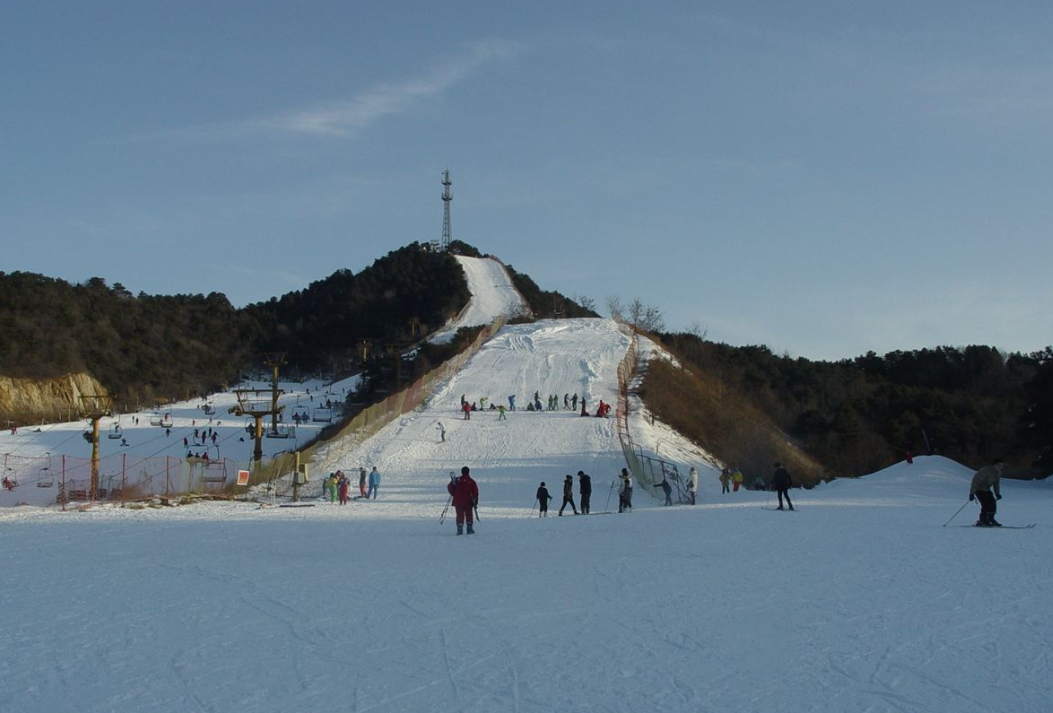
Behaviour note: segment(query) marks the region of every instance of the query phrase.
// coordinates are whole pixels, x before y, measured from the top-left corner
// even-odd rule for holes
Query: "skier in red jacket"
[[[457,535],[463,534],[463,526],[467,521],[467,534],[474,534],[473,521],[473,510],[477,504],[479,496],[478,485],[470,476],[470,469],[466,466],[461,468],[461,476],[455,480],[451,480],[447,487],[449,493],[452,497],[452,503],[456,512]]]

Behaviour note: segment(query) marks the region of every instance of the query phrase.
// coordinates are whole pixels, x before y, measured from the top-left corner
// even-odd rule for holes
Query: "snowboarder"
[[[619,477],[622,482],[619,492],[619,513],[632,510],[632,479],[631,475],[626,468],[623,468]]]
[[[473,510],[478,505],[479,492],[477,483],[471,477],[469,468],[465,465],[461,470],[461,476],[448,484],[447,489],[452,498],[452,503],[456,512],[457,535],[463,535],[463,526],[467,523],[467,534],[474,534],[474,525]]]
[[[562,517],[565,507],[569,504],[572,508],[574,514],[579,515],[573,499],[573,478],[570,474],[566,474],[563,486],[563,501],[560,509],[558,515]]]
[[[735,468],[731,476],[733,484],[733,492],[738,492],[743,481],[743,474],[739,468]]]
[[[536,494],[536,499],[539,504],[539,517],[547,517],[548,507],[548,503],[552,498],[547,489],[545,482],[541,482]]]
[[[446,429],[444,425],[441,421],[437,421],[437,428],[439,432],[440,436],[441,442],[445,442]]]
[[[779,462],[775,462],[775,470],[772,480],[772,487],[777,490],[779,504],[776,510],[784,510],[783,503],[784,495],[789,510],[794,510],[788,491],[792,484],[788,471]],[[741,474],[738,469],[734,472]]]
[[[691,467],[689,473],[689,481],[688,485],[689,501],[691,505],[695,505],[698,488],[698,483],[699,479],[697,471],[695,467]]]
[[[374,465],[369,475],[368,482],[367,500],[370,497],[376,500],[379,484],[382,476]]]
[[[997,508],[996,501],[1001,499],[1000,486],[1000,479],[1004,466],[1002,458],[996,458],[987,466],[977,471],[971,480],[969,501],[979,500],[981,507],[979,518],[975,525],[981,527],[1002,527],[994,518]]]
[[[586,515],[590,513],[590,502],[592,489],[591,484],[591,477],[583,472],[579,470],[577,474],[579,478],[579,484],[581,504],[581,514]]]

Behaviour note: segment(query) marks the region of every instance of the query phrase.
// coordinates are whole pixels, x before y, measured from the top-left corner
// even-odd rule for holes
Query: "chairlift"
[[[152,412],[149,418],[149,422],[151,426],[161,426],[163,422],[163,415],[159,412]]]
[[[47,465],[41,468],[38,476],[37,485],[38,488],[46,488],[53,487],[54,483],[54,475],[51,471],[52,461],[51,454],[47,452]]]
[[[159,425],[165,428],[169,428],[173,427],[173,420],[170,413],[165,413],[163,416]]]
[[[312,417],[312,421],[317,422],[332,422],[333,418],[333,413],[331,408],[323,407],[318,407],[313,410]]]
[[[216,411],[215,407],[213,403],[209,402],[202,406],[202,411],[207,415],[213,415]]]
[[[202,481],[205,483],[224,483],[228,477],[226,462],[220,457],[219,445],[213,445],[208,447],[207,451],[209,458],[205,465],[204,471],[202,475]]]
[[[123,431],[119,423],[114,422],[111,426],[108,436],[109,439],[119,439],[123,438]]]
[[[265,434],[267,438],[279,438],[284,439],[292,437],[295,437],[295,425],[279,423],[276,428],[268,431]]]
[[[245,423],[244,429],[250,436],[255,437],[255,420],[252,418],[248,418]]]

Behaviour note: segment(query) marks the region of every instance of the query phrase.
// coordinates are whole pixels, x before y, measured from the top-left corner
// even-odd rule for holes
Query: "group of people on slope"
[[[322,493],[322,498],[334,504],[338,499],[341,505],[346,505],[349,499],[349,492],[351,485],[351,480],[341,469],[329,474],[323,482]],[[381,476],[375,465],[368,474],[365,468],[361,467],[359,471],[359,497],[376,499]]]
[[[569,505],[575,515],[581,514],[586,516],[591,510],[590,505],[592,490],[591,477],[580,470],[577,474],[579,479],[579,488],[581,507],[580,513],[574,502],[573,493],[573,476],[567,474],[563,482],[563,500],[558,515],[562,516],[565,508]],[[549,500],[553,499],[547,489],[545,482],[541,482],[536,494],[536,502],[539,507],[539,517],[547,517]]]
[[[736,467],[733,469],[723,468],[719,477],[722,488],[721,493],[724,494],[732,492],[738,492],[743,482],[743,475],[740,469]]]

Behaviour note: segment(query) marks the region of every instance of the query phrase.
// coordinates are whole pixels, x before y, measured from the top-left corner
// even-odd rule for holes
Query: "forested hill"
[[[702,340],[694,334],[661,334],[661,340],[703,380],[706,393],[718,395],[705,425],[674,424],[683,432],[710,433],[723,422],[729,430],[742,430],[739,415],[756,408],[806,452],[825,466],[828,475],[839,476],[873,472],[904,459],[908,451],[917,454],[940,454],[975,468],[1001,456],[1018,476],[1049,475],[1053,470],[1053,349],[1031,354],[1004,354],[989,346],[950,347],[892,352],[880,356],[872,352],[858,358],[830,363],[776,355],[764,346],[734,347]],[[734,448],[735,439],[723,438],[722,445]],[[747,457],[741,453],[730,453],[731,460]],[[691,420],[696,408],[680,417]]]
[[[18,378],[43,379],[81,372],[94,376],[121,404],[147,403],[203,394],[236,379],[242,369],[260,367],[265,352],[286,353],[285,372],[346,372],[363,367],[361,346],[368,344],[370,359],[387,358],[386,351],[413,343],[442,325],[466,305],[470,297],[463,270],[451,254],[429,252],[415,243],[388,253],[357,274],[344,268],[299,290],[238,309],[221,293],[166,296],[130,293],[122,284],[95,277],[79,285],[33,273],[0,273],[0,375]],[[591,314],[558,293],[541,291],[527,276],[519,277],[525,297],[536,315]],[[452,246],[463,254],[480,256],[476,248],[459,241]]]

